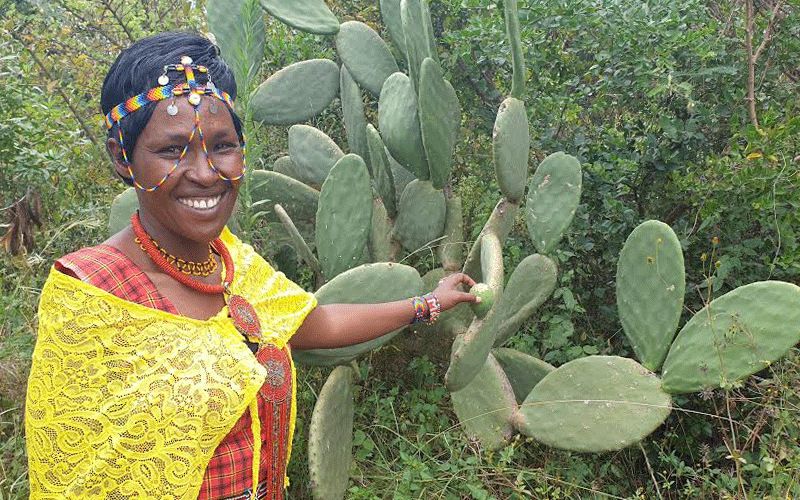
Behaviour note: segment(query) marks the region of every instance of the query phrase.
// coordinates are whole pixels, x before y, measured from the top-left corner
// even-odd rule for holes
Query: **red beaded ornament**
[[[225,276],[222,284],[214,285],[201,282],[182,272],[170,264],[167,260],[158,250],[155,243],[143,228],[139,219],[138,212],[134,212],[131,217],[131,225],[143,249],[158,267],[176,280],[188,287],[206,294],[223,294],[229,309],[229,313],[235,328],[251,342],[258,343],[262,339],[260,323],[256,312],[252,305],[243,297],[230,292],[229,287],[232,282],[234,274],[234,264],[231,256],[221,239],[216,237],[210,244],[219,254],[225,266]]]

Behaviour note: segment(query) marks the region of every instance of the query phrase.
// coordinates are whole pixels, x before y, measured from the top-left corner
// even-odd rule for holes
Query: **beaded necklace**
[[[142,248],[156,265],[171,277],[191,289],[208,294],[222,294],[229,310],[229,315],[236,329],[246,337],[250,342],[259,343],[262,338],[260,322],[253,306],[243,297],[230,292],[229,287],[233,280],[234,274],[234,262],[227,248],[219,237],[215,238],[209,245],[221,256],[225,269],[225,275],[221,284],[217,285],[200,282],[169,263],[167,259],[158,249],[154,240],[150,237],[142,226],[137,211],[131,215],[131,225]]]

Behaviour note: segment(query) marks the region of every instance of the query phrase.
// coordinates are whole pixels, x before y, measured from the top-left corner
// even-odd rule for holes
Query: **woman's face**
[[[159,101],[149,121],[138,138],[133,151],[131,169],[138,183],[146,187],[156,186],[178,161],[187,144],[187,150],[174,172],[153,192],[137,191],[140,205],[140,219],[151,237],[161,245],[174,250],[191,243],[206,244],[219,235],[229,219],[234,208],[240,182],[224,180],[212,169],[202,145],[198,130],[192,135],[195,126],[195,111],[186,98],[182,96],[173,99]],[[212,97],[204,96],[198,106],[200,125],[208,154],[215,167],[228,179],[240,176],[243,168],[243,152],[230,114],[223,103]],[[172,104],[177,107],[177,114],[168,114],[167,107]],[[117,165],[117,169],[124,168],[123,175],[128,176],[127,168]]]

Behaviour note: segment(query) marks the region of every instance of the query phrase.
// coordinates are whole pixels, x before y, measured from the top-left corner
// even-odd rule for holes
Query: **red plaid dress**
[[[284,482],[290,421],[292,389],[293,384],[289,346],[282,350],[269,344],[261,344],[256,353],[257,360],[267,368],[268,376],[257,397],[261,427],[261,456],[257,498],[283,500]],[[180,314],[168,299],[160,293],[150,279],[129,259],[113,246],[103,244],[93,247],[85,248],[63,257],[55,262],[56,269],[99,288],[125,300],[173,314]],[[253,445],[250,411],[246,411],[216,449],[207,466],[198,499],[247,499],[251,496]]]

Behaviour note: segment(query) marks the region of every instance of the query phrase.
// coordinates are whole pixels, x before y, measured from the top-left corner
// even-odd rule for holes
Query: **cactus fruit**
[[[341,273],[321,287],[315,294],[318,304],[347,303],[370,304],[404,299],[413,295],[422,295],[424,287],[422,279],[417,271],[412,267],[401,264],[389,263],[373,263],[360,266]],[[398,330],[371,341],[342,348],[305,350],[297,350],[293,352],[294,360],[301,363],[322,365],[345,364],[362,354],[378,347],[388,341],[402,330]]]
[[[339,32],[336,37],[335,42],[337,51],[343,63],[353,78],[360,86],[376,96],[380,95],[383,83],[390,75],[398,71],[398,66],[387,45],[374,30],[362,22],[354,21],[348,21],[341,24]]]
[[[429,181],[414,180],[406,186],[400,199],[397,218],[395,222],[393,237],[407,249],[412,252],[435,243],[442,234],[446,223],[446,203],[444,195],[441,190],[436,190]]]
[[[429,180],[429,171],[422,140],[418,108],[417,95],[409,77],[402,73],[398,72],[388,77],[384,83],[381,92],[378,105],[378,119],[381,135],[391,155],[402,165],[407,168],[420,180]]]
[[[354,408],[354,397],[353,370],[348,366],[339,366],[333,370],[323,386],[312,414],[309,428],[308,449],[310,487],[314,500],[337,500],[343,498],[349,479],[349,469],[352,457],[352,447]]]
[[[492,307],[494,300],[494,294],[492,289],[487,285],[483,283],[476,283],[468,292],[481,298],[481,301],[476,303],[469,303],[475,315],[479,318],[483,318]]]
[[[279,221],[271,208],[276,204],[281,204],[288,214],[296,221],[313,221],[317,211],[320,192],[292,178],[273,171],[258,170],[251,173],[251,200],[255,203],[262,203],[262,210],[268,221]]]
[[[616,286],[617,305],[621,322],[638,358],[644,366],[653,371],[658,369],[666,356],[676,331],[683,307],[685,284],[684,262],[680,242],[670,227],[662,222],[652,220],[640,224],[627,238],[619,257]]]
[[[551,252],[559,241],[565,229],[571,222],[579,203],[582,181],[582,173],[580,164],[574,157],[560,152],[552,154],[543,160],[532,177],[528,189],[527,204],[527,226],[531,239],[540,253],[547,254]]]
[[[335,62],[325,59],[314,59],[296,63],[286,67],[273,74],[254,91],[250,98],[250,105],[255,120],[272,125],[290,125],[310,119],[328,106],[338,94],[340,75],[339,67]]]
[[[468,436],[478,440],[485,449],[496,450],[505,446],[512,435],[511,417],[517,410],[517,404],[513,390],[499,363],[489,353],[483,366],[470,384],[462,389],[451,394],[454,409]]]
[[[321,35],[334,35],[338,33],[340,24],[338,20],[328,8],[323,0],[260,0],[261,6],[270,14],[285,24],[304,32]]]
[[[800,287],[790,283],[774,281],[761,281],[742,286],[715,299],[697,313],[681,330],[674,341],[663,366],[664,389],[672,394],[701,391],[709,388],[730,387],[734,383],[765,368],[785,354],[800,341]]]
[[[509,97],[501,103],[493,129],[493,159],[496,175],[501,191],[509,200],[518,201],[522,199],[528,172],[528,164],[530,144],[530,137],[527,114],[524,103],[513,97]]]
[[[449,180],[455,145],[461,122],[461,108],[455,91],[450,83],[444,77],[441,69],[435,61],[429,57],[422,61],[418,91],[419,97],[419,118],[421,130],[421,135],[430,175],[431,182],[436,189],[443,189]]]
[[[648,370],[633,360],[614,356],[589,356],[568,362],[544,377],[532,390],[513,419],[515,426],[524,434],[552,447],[585,452],[601,452],[621,449],[641,440],[662,424],[671,410],[671,398],[661,387],[661,380]]]
[[[521,404],[538,382],[548,374],[556,369],[552,365],[532,356],[510,348],[496,348],[491,350],[491,354],[500,363],[507,378],[513,389],[517,402]]]
[[[358,155],[348,154],[340,159],[331,170],[323,185],[320,196],[316,220],[316,246],[324,276],[328,280],[345,271],[360,264],[365,252],[372,215],[372,194],[369,176],[365,163]]]
[[[130,224],[131,216],[138,208],[138,199],[135,188],[131,187],[126,189],[121,193],[116,196],[112,202],[110,210],[108,227],[109,235],[115,234],[125,228]]]

